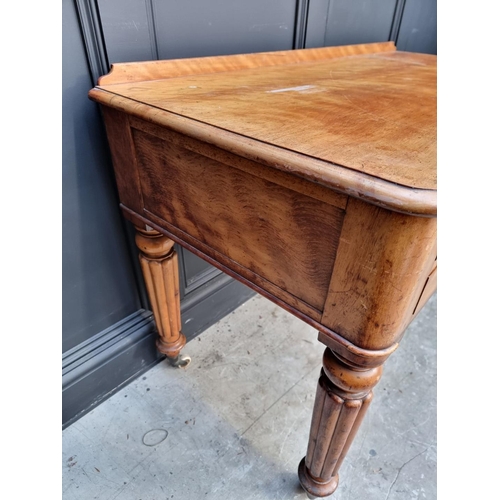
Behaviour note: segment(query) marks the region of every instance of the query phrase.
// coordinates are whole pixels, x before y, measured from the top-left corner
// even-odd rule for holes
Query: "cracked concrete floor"
[[[207,500],[236,499],[250,500],[307,499],[297,482],[297,465],[305,453],[316,386],[324,347],[317,342],[315,330],[260,296],[256,296],[188,344],[184,351],[194,359],[187,370],[172,368],[164,361],[123,389],[63,432],[63,499],[68,500],[158,500],[162,499]],[[400,347],[386,363],[382,380],[375,389],[374,401],[340,471],[340,485],[331,498],[339,500],[432,500],[436,498],[436,298],[435,294],[409,327]]]

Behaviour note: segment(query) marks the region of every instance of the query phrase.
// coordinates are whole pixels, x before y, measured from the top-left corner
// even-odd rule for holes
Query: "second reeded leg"
[[[322,370],[318,385],[311,426],[308,449],[306,456],[299,465],[299,480],[310,497],[323,497],[331,495],[338,486],[338,472],[361,423],[373,396],[372,389],[379,380],[382,372],[382,367],[368,368],[358,367],[340,357],[327,348],[324,354]]]

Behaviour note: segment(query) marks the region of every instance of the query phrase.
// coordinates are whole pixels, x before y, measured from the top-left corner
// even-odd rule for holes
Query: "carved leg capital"
[[[313,497],[323,497],[331,495],[338,486],[338,472],[372,399],[372,388],[379,382],[382,372],[382,366],[371,368],[364,368],[347,361],[326,348],[323,359],[323,367],[318,384],[311,426],[308,449],[306,456],[299,465],[299,480],[308,494]]]
[[[178,260],[173,241],[155,230],[146,230],[136,227],[136,243],[140,251],[139,256],[145,282],[159,335],[156,344],[158,350],[179,365],[178,358],[180,352],[187,340],[181,331],[180,300],[178,266]]]

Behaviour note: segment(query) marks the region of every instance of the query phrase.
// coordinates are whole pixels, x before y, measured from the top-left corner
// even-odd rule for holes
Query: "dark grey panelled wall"
[[[86,96],[99,75],[108,71],[110,63],[119,62],[279,50],[395,40],[399,50],[436,53],[436,0],[224,0],[63,0],[63,426],[69,425],[115,391],[160,360],[154,348],[154,326],[137,263],[130,225],[123,220],[119,212],[108,148],[99,110]],[[251,296],[252,292],[187,251],[179,248],[182,321],[184,332],[191,339]]]
[[[370,43],[390,40],[395,41],[398,50],[436,54],[437,48],[437,0],[309,0],[305,46],[306,48],[363,43]]]
[[[397,1],[393,0],[378,0],[374,1],[358,0],[311,0],[309,4],[309,11],[306,41],[306,48],[363,43],[371,43],[390,40],[391,28]]]
[[[397,45],[399,50],[424,53],[437,54],[437,11],[436,0],[406,0],[397,39]]]
[[[98,109],[85,97],[92,83],[89,73],[75,9],[72,2],[64,2],[63,36],[65,41],[63,48],[63,179],[63,278],[63,351],[67,351],[137,310],[140,306],[123,231],[123,226],[116,208],[117,201]]]
[[[168,1],[98,0],[106,46],[110,63],[137,60],[180,58],[289,49],[293,48],[296,4],[296,0],[235,0],[184,0],[180,2]]]
[[[154,331],[150,313],[142,310],[139,290],[124,229],[124,223],[117,209],[118,203],[104,131],[98,109],[87,97],[87,92],[93,85],[76,5],[72,0],[63,0],[63,51],[62,55],[63,119],[62,153],[63,209],[62,287],[63,305],[63,423],[67,424],[78,415],[86,411],[122,383],[159,358],[151,346]]]

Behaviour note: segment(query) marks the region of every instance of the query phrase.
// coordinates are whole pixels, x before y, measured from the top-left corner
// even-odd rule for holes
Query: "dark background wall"
[[[256,52],[394,40],[399,50],[436,54],[436,0],[205,0],[63,0],[63,340],[63,426],[69,425],[124,385],[161,360],[154,348],[154,325],[138,265],[131,227],[120,216],[109,153],[99,108],[86,97],[99,76],[108,72],[111,63],[118,62]],[[184,333],[190,340],[250,297],[252,292],[185,250],[178,248],[180,260],[181,307]]]

